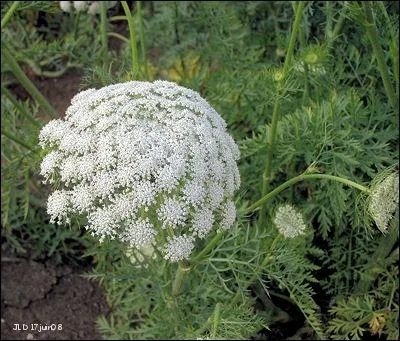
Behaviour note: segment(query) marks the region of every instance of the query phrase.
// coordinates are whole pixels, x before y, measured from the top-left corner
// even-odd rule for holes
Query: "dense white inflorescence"
[[[84,215],[88,221],[86,228],[102,240],[106,237],[116,238],[137,248],[153,244],[163,252],[166,259],[177,261],[188,258],[198,238],[205,238],[217,224],[224,230],[232,226],[236,217],[235,205],[232,200],[234,193],[240,186],[240,177],[236,162],[239,157],[239,151],[234,141],[226,131],[226,124],[216,111],[196,92],[167,81],[143,82],[135,81],[107,86],[98,90],[90,89],[76,95],[67,110],[65,120],[52,120],[40,131],[39,144],[48,151],[41,164],[41,173],[47,182],[61,184],[48,200],[48,211],[52,222],[65,223],[75,214]]]
[[[305,224],[302,216],[294,207],[289,204],[284,204],[279,206],[277,210],[275,215],[274,222],[278,230],[282,234],[287,238],[293,238],[304,233],[306,229],[306,224]]]
[[[377,183],[374,187],[371,194],[369,206],[369,210],[372,216],[375,221],[377,226],[382,233],[387,233],[388,226],[399,203],[399,175],[396,171]]]
[[[100,1],[60,1],[59,4],[62,11],[66,12],[70,12],[74,9],[79,12],[80,11],[87,11],[88,14],[92,14],[92,15],[100,13]],[[115,6],[116,5],[118,1],[107,1],[107,8],[111,8]]]

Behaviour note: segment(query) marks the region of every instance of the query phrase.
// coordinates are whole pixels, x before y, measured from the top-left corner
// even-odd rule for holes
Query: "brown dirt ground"
[[[2,256],[1,309],[1,340],[24,340],[28,339],[47,340],[102,340],[95,327],[95,320],[100,315],[106,315],[109,310],[104,295],[96,283],[87,280],[81,276],[83,271],[66,265],[56,266],[48,261],[43,264],[32,260],[14,257]],[[20,330],[14,330],[18,324]]]
[[[95,322],[98,316],[107,314],[109,310],[104,294],[97,284],[80,276],[91,269],[67,265],[55,265],[50,261],[40,262],[8,254],[1,257],[1,340],[24,340],[28,339],[55,340],[102,340],[100,334],[96,331]],[[52,79],[45,79],[35,77],[31,79],[62,117],[71,99],[79,90],[82,72],[76,71],[71,71],[61,77]],[[19,99],[25,99],[29,96],[19,84],[11,88]],[[19,324],[20,331],[14,330],[15,324]],[[53,329],[57,330],[43,330],[43,327]],[[38,332],[41,325],[42,330]]]
[[[44,78],[33,76],[30,77],[38,89],[56,110],[62,117],[70,104],[71,99],[80,89],[80,85],[83,74],[81,71],[72,70],[58,78]],[[16,84],[10,88],[20,100],[26,100],[29,96],[25,89],[20,84]]]

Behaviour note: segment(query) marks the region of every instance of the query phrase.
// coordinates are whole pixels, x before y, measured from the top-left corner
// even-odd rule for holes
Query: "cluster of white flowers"
[[[377,226],[382,233],[387,233],[388,225],[399,203],[399,175],[396,171],[386,177],[381,181],[375,184],[370,197],[369,210],[372,216],[375,221]]]
[[[283,204],[277,208],[274,220],[276,226],[280,233],[284,235],[287,238],[293,238],[304,233],[306,229],[306,225],[304,222],[303,217],[294,207],[289,204]]]
[[[61,1],[59,2],[61,10],[68,13],[72,11],[74,9],[79,12],[80,11],[87,11],[88,14],[92,14],[92,15],[100,13],[100,1]],[[110,8],[114,7],[117,3],[119,1],[107,1],[108,4],[107,7]]]
[[[74,214],[85,215],[88,221],[87,229],[102,239],[106,237],[116,238],[138,248],[154,244],[164,253],[164,257],[172,261],[187,259],[194,247],[196,238],[205,238],[215,225],[228,230],[233,224],[236,217],[235,205],[232,200],[234,193],[240,186],[240,177],[236,162],[239,157],[239,150],[232,138],[226,131],[226,123],[214,109],[196,92],[167,81],[143,82],[134,81],[109,86],[99,89],[89,89],[78,94],[72,99],[64,120],[52,120],[40,131],[39,144],[48,151],[41,164],[41,173],[48,182],[62,185],[48,198],[48,211],[52,222],[64,223]]]

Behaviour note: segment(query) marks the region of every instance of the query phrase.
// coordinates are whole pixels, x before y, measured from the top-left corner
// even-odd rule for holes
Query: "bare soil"
[[[91,269],[86,266],[80,267],[68,264],[57,265],[50,260],[35,260],[8,253],[1,256],[1,340],[25,340],[29,339],[48,340],[102,340],[101,336],[96,329],[95,322],[100,315],[107,315],[109,311],[105,296],[97,283],[85,279],[82,275]],[[79,91],[82,75],[81,71],[71,71],[61,77],[52,79],[47,79],[30,76],[32,81],[55,108],[61,118],[70,104],[71,98]],[[19,84],[10,88],[19,99],[26,99],[29,95]],[[45,122],[50,119],[42,117]]]
[[[56,110],[61,118],[70,104],[72,97],[80,91],[81,80],[83,75],[82,71],[72,70],[60,77],[56,78],[43,78],[34,76],[28,73],[31,79],[38,89]],[[20,100],[25,100],[30,96],[20,84],[16,84],[10,88]],[[46,121],[50,118],[44,118]]]
[[[83,270],[66,265],[55,265],[48,261],[43,264],[32,260],[16,257],[2,256],[1,309],[1,340],[24,340],[28,339],[47,340],[102,340],[95,327],[95,320],[100,315],[107,315],[109,309],[103,294],[97,284],[82,277]]]

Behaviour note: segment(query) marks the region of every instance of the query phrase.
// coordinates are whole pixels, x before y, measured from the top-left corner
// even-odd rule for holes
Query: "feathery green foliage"
[[[227,232],[204,240],[197,250],[213,245],[200,257],[188,262],[177,297],[171,291],[178,266],[163,260],[155,249],[155,258],[141,254],[138,250],[124,250],[115,242],[106,240],[99,246],[89,237],[82,237],[77,221],[71,230],[49,224],[45,212],[45,187],[40,184],[37,175],[41,158],[36,149],[38,128],[25,114],[37,114],[37,107],[31,102],[17,104],[2,94],[2,223],[4,239],[19,251],[34,247],[41,255],[73,256],[82,245],[94,260],[94,268],[86,277],[101,282],[113,312],[97,321],[99,329],[107,339],[225,339],[274,338],[274,330],[281,328],[285,338],[298,337],[300,330],[286,330],[290,322],[300,323],[310,339],[367,339],[373,335],[383,339],[397,339],[399,335],[398,242],[398,211],[389,216],[388,233],[382,235],[368,209],[371,191],[386,173],[398,169],[399,141],[399,122],[393,99],[399,97],[398,54],[398,2],[305,2],[292,58],[284,67],[298,2],[226,1],[143,2],[140,13],[132,6],[133,24],[141,38],[122,45],[120,51],[108,51],[107,64],[100,53],[99,18],[86,16],[75,23],[48,2],[22,2],[1,35],[17,61],[40,76],[59,76],[71,67],[84,67],[83,89],[136,79],[166,79],[197,90],[227,122],[227,128],[240,147],[241,192],[236,199],[238,218],[234,228]],[[270,190],[305,172],[327,174],[350,180],[365,187],[363,192],[327,178],[301,181],[274,196],[264,204],[265,215],[261,217],[260,210],[250,213],[246,209],[261,198],[267,152],[273,152]],[[271,218],[276,206],[283,203],[294,204],[304,217],[308,232],[292,239],[285,239],[275,227]],[[138,56],[139,66],[132,72],[131,52],[142,46],[145,38],[147,57]],[[2,61],[2,84],[13,83],[7,64]],[[46,13],[47,27],[38,27],[34,23],[39,10]],[[276,130],[271,121],[276,102],[280,109]],[[2,16],[10,9],[11,2],[1,5]],[[276,134],[273,147],[267,143],[271,134]]]

